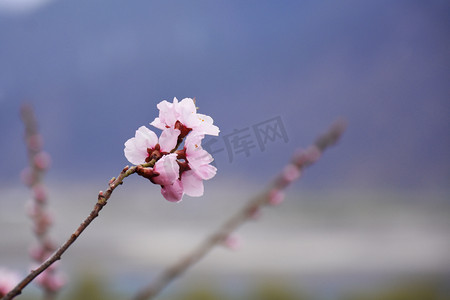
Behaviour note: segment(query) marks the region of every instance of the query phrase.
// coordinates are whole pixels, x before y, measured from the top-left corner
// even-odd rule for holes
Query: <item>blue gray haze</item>
[[[219,1],[117,1],[60,0],[53,1],[5,1],[0,8],[0,179],[8,184],[18,180],[18,170],[27,164],[22,139],[23,128],[18,116],[20,104],[26,101],[34,104],[46,147],[54,160],[49,178],[70,180],[82,177],[108,178],[127,163],[123,155],[123,144],[139,126],[146,125],[157,115],[156,104],[163,99],[196,97],[200,112],[212,115],[222,134],[214,148],[224,148],[224,136],[275,117],[280,117],[286,129],[289,140],[275,139],[262,151],[250,130],[253,147],[247,152],[236,153],[231,162],[229,148],[215,155],[220,177],[239,176],[265,181],[286,162],[295,148],[306,146],[336,118],[342,116],[349,120],[349,129],[341,145],[329,152],[304,180],[306,186],[344,186],[422,188],[447,187],[450,177],[450,101],[449,68],[450,4],[446,1]]]

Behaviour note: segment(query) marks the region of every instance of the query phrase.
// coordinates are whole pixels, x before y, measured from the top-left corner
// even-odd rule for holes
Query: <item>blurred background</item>
[[[46,149],[52,157],[52,166],[45,179],[56,224],[51,233],[55,240],[62,243],[91,211],[99,190],[128,163],[123,154],[123,144],[141,125],[148,125],[157,115],[157,102],[195,96],[200,113],[211,115],[221,130],[220,136],[203,141],[214,155],[218,174],[206,184],[203,198],[188,198],[176,205],[163,200],[158,188],[139,178],[128,178],[126,184],[116,191],[100,217],[65,255],[60,266],[70,280],[63,294],[68,299],[113,299],[113,295],[130,296],[171,262],[188,251],[275,176],[298,147],[306,147],[338,117],[345,117],[350,124],[340,144],[328,151],[287,193],[287,200],[279,207],[265,209],[260,219],[245,226],[239,232],[243,244],[236,252],[218,248],[162,293],[161,299],[362,299],[448,299],[450,279],[450,168],[449,1],[438,1],[238,1],[0,0],[0,247],[0,265],[26,272],[30,265],[28,250],[34,240],[24,208],[31,194],[20,180],[20,171],[28,165],[19,110],[22,102],[34,105]],[[261,146],[257,128],[276,128],[280,131]],[[233,137],[245,138],[249,147],[244,150],[230,146]],[[34,297],[38,289],[29,288],[24,297]],[[75,294],[79,290],[91,291],[90,296]]]

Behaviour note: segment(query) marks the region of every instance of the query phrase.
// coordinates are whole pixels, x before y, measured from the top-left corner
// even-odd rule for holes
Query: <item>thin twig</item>
[[[109,182],[109,187],[105,192],[99,191],[98,198],[94,208],[89,215],[64,244],[57,250],[44,262],[37,268],[31,271],[29,275],[22,280],[15,288],[2,298],[2,300],[9,300],[21,294],[22,290],[34,279],[41,273],[49,267],[55,262],[61,259],[61,257],[65,252],[75,241],[80,235],[99,214],[102,208],[106,205],[108,200],[116,187],[122,184],[125,178],[136,172],[137,166],[130,167],[126,166],[121,172],[117,178],[112,178]],[[148,163],[140,165],[144,167],[152,167],[156,161],[153,160]]]
[[[211,234],[191,252],[181,259],[163,271],[152,283],[145,287],[135,295],[134,300],[140,300],[151,299],[160,293],[173,279],[182,274],[191,266],[195,264],[217,245],[222,243],[239,227],[254,216],[263,205],[270,203],[273,192],[278,192],[284,189],[294,180],[299,176],[302,170],[317,161],[323,151],[337,142],[345,130],[347,123],[343,120],[337,120],[326,133],[318,137],[314,144],[305,150],[295,154],[291,162],[274,180],[267,191],[249,201],[246,205],[221,226]]]

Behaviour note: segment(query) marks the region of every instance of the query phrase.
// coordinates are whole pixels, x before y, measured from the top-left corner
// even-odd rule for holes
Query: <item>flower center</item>
[[[165,153],[161,153],[160,149],[160,145],[156,143],[155,148],[147,148],[148,157],[144,160],[147,162],[149,162],[154,159],[157,160],[159,160],[162,156]]]
[[[180,134],[178,138],[180,140],[181,140],[185,137],[186,137],[189,132],[192,131],[192,128],[189,128],[187,127],[178,120],[177,120],[174,126],[174,128],[180,130]]]

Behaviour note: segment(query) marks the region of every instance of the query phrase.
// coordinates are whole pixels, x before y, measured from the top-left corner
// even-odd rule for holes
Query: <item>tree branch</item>
[[[2,300],[9,300],[21,294],[22,290],[41,273],[48,268],[55,262],[61,259],[61,257],[66,251],[76,240],[81,234],[99,214],[102,209],[107,203],[113,192],[118,186],[122,184],[124,179],[136,172],[137,166],[130,167],[126,166],[121,172],[117,178],[113,177],[109,182],[108,188],[105,192],[99,191],[97,203],[89,215],[81,224],[64,244],[58,249],[45,261],[37,268],[31,271],[29,275],[22,280],[15,288],[2,298]],[[152,167],[156,161],[153,160],[148,163],[140,165],[146,167]]]
[[[339,140],[346,128],[346,122],[341,119],[332,124],[328,131],[317,138],[314,144],[306,149],[295,154],[294,155],[291,162],[274,180],[267,191],[249,201],[244,207],[231,217],[221,226],[212,233],[191,252],[183,258],[166,269],[150,284],[137,293],[133,299],[138,300],[152,299],[174,279],[184,273],[188,268],[196,263],[217,245],[223,243],[229,235],[248,220],[252,218],[259,208],[270,203],[273,193],[283,190],[295,180],[299,177],[301,171],[305,168],[316,162],[320,157],[321,153],[329,147],[334,145]]]

